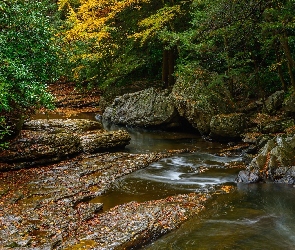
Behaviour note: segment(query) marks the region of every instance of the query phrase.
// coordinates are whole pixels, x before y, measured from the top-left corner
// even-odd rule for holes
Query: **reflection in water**
[[[292,186],[268,184],[252,184],[254,185],[239,184],[236,191],[228,195],[218,195],[207,207],[201,218],[195,218],[182,225],[179,229],[163,237],[144,249],[150,250],[169,249],[237,249],[294,249],[295,243],[295,238],[294,234],[295,228],[295,191]]]

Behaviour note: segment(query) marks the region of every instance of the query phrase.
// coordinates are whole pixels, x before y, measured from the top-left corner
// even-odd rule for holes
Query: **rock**
[[[79,137],[71,133],[62,133],[52,134],[47,132],[33,131],[22,131],[19,138],[18,138],[13,142],[10,145],[9,149],[0,152],[0,156],[1,162],[23,162],[23,164],[16,164],[13,168],[22,168],[23,165],[33,165],[45,163],[58,161],[68,156],[79,153],[82,149]]]
[[[173,100],[169,96],[167,91],[159,91],[153,88],[150,88],[145,90],[129,94],[125,94],[115,99],[111,106],[106,108],[103,114],[103,119],[108,122],[116,124],[133,126],[144,127],[161,127],[165,128],[176,127],[180,125],[178,121],[178,114],[176,109],[173,104]]]
[[[285,99],[282,106],[283,106],[283,110],[287,112],[293,114],[291,113],[295,113],[295,95],[291,95],[286,98]]]
[[[281,119],[279,120],[271,121],[263,127],[261,128],[261,132],[266,134],[273,133],[281,133],[283,132],[290,127],[294,126],[294,120],[292,119]]]
[[[103,149],[113,148],[124,147],[129,144],[131,138],[130,136],[125,130],[113,131],[97,130],[99,131],[91,131],[91,132],[81,136],[80,138],[83,149],[84,152],[91,153],[95,152],[100,151]]]
[[[210,131],[210,124],[212,117],[218,114],[224,114],[231,113],[234,109],[234,105],[231,99],[230,94],[224,87],[220,86],[210,87],[197,81],[194,83],[185,82],[185,81],[179,78],[174,86],[171,95],[174,101],[174,105],[175,105],[180,115],[186,119],[191,123],[193,127],[198,129],[201,134],[209,135]]]
[[[97,121],[93,121],[85,119],[35,119],[37,120],[32,120],[25,123],[23,127],[24,130],[45,131],[58,131],[65,130],[67,133],[68,131],[75,132],[83,132],[87,131],[92,130],[102,129],[102,125],[101,123]]]
[[[242,113],[233,113],[229,114],[226,114],[216,115],[212,117],[210,124],[210,136],[214,138],[229,139],[227,140],[239,138],[244,131],[246,123],[245,120],[245,115]]]
[[[277,91],[270,96],[266,99],[265,104],[263,110],[265,112],[271,114],[275,113],[278,109],[282,107],[283,101],[284,101],[285,93],[282,89],[281,91]]]
[[[260,178],[258,174],[253,172],[251,172],[247,170],[244,170],[240,171],[236,180],[236,182],[241,183],[241,182],[246,183],[256,183],[260,181]]]
[[[280,135],[268,141],[265,145],[260,151],[258,155],[251,161],[249,168],[250,172],[255,172],[260,171],[260,178],[267,178],[276,181],[286,178],[287,174],[291,178],[295,178],[295,171],[290,171],[293,167],[295,163],[295,136]]]
[[[20,136],[10,143],[9,149],[0,151],[0,162],[10,164],[0,164],[0,170],[19,169],[39,164],[46,164],[59,161],[82,152],[90,153],[113,148],[123,147],[129,144],[131,139],[128,133],[122,130],[110,132],[99,128],[102,127],[101,123],[84,119],[76,119],[70,120],[54,119],[50,120],[42,119],[26,122],[25,127],[31,130],[22,130]]]

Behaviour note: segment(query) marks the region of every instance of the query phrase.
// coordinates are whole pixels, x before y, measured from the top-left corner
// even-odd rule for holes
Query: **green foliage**
[[[7,143],[3,142],[2,142],[5,136],[9,135],[10,132],[9,127],[10,126],[7,126],[6,122],[4,117],[0,117],[0,150],[1,148],[5,148],[9,145]]]
[[[294,59],[294,17],[295,1],[245,1],[219,0],[213,1],[209,0],[203,1],[194,0],[191,6],[191,13],[192,19],[188,28],[183,32],[179,34],[180,57],[178,61],[178,75],[187,75],[186,69],[191,67],[190,71],[202,72],[206,71],[215,72],[215,77],[211,84],[224,82],[233,94],[243,93],[265,95],[281,88],[284,83],[282,79],[290,86],[291,82],[287,80],[289,75],[286,62],[288,49],[284,48],[289,45],[291,52],[288,59],[292,63],[292,56]],[[284,47],[283,43],[285,38],[289,44]]]
[[[2,0],[0,3],[0,116],[4,117],[8,113],[20,112],[25,113],[43,106],[52,107],[51,101],[52,97],[47,91],[46,84],[56,78],[60,74],[57,55],[59,48],[53,37],[55,32],[54,21],[56,10],[56,5],[49,0],[37,0],[33,1],[21,0]],[[7,133],[2,121],[2,135]]]
[[[53,38],[52,13],[54,10],[54,6],[49,0],[35,1],[14,0],[10,1],[2,1],[0,4],[0,62],[0,90],[1,100],[0,111],[6,111],[15,108],[39,107],[45,105],[49,105],[51,97],[46,91],[46,83],[56,77],[57,48],[54,43]]]

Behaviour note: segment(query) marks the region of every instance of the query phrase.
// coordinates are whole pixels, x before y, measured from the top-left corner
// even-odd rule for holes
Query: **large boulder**
[[[179,126],[178,114],[176,109],[174,106],[173,101],[170,97],[168,91],[160,91],[153,88],[149,88],[142,91],[137,92],[128,94],[115,98],[115,99],[111,106],[106,108],[103,114],[103,119],[108,122],[116,124],[133,126],[144,127],[159,127],[166,128],[175,127]]]
[[[283,91],[277,91],[267,98],[264,104],[264,106],[263,111],[267,113],[272,114],[276,112],[280,107],[281,109],[284,100],[285,94],[286,93],[282,90]]]
[[[295,162],[295,135],[288,136],[286,135],[280,135],[268,141],[265,145],[260,151],[258,155],[253,159],[247,169],[249,171],[254,174],[259,173],[259,179],[269,179],[273,181],[280,182],[287,182],[283,180],[288,180],[288,183],[295,184],[295,168],[294,170]]]
[[[246,114],[240,113],[232,113],[230,114],[224,114],[213,116],[210,123],[210,135],[211,137],[225,140],[236,139],[240,138],[242,133],[243,133],[246,126],[245,115]]]
[[[210,124],[212,117],[218,114],[225,114],[233,112],[234,108],[234,105],[231,99],[230,94],[224,87],[220,86],[211,87],[197,81],[193,83],[187,82],[179,78],[174,86],[171,95],[174,101],[174,105],[175,105],[180,115],[185,118],[202,134],[210,134]]]

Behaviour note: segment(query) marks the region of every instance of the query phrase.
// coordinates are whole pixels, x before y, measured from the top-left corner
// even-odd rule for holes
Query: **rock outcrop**
[[[264,180],[269,179],[276,182],[282,182],[290,184],[295,184],[295,135],[279,135],[274,138],[268,141],[260,151],[256,157],[252,160],[246,171],[249,178],[244,178],[246,172],[240,172],[237,182],[255,182],[259,180]],[[251,178],[256,175],[258,177]]]
[[[24,130],[43,131],[50,131],[48,132],[56,131],[77,132],[84,132],[92,130],[97,130],[102,129],[102,125],[100,122],[88,120],[86,119],[37,119],[35,120],[31,120],[27,122],[25,122],[23,128]]]
[[[115,99],[111,106],[106,108],[103,114],[103,119],[108,122],[116,124],[123,125],[142,127],[148,127],[171,128],[179,126],[179,117],[176,109],[174,106],[173,101],[170,97],[168,91],[160,91],[153,88],[149,88],[142,91],[137,92],[129,94],[125,94]]]
[[[210,123],[210,136],[214,138],[221,139],[227,139],[225,140],[232,139],[236,139],[240,138],[246,126],[245,115],[246,114],[240,113],[233,113],[229,114],[224,114],[213,116]]]
[[[284,100],[285,93],[282,89],[281,91],[277,91],[268,97],[265,102],[264,105],[263,111],[267,113],[272,114],[276,112],[277,110],[281,108]]]
[[[210,131],[210,125],[212,117],[219,114],[227,114],[233,112],[234,108],[234,105],[230,97],[230,93],[226,89],[221,86],[211,88],[197,81],[192,84],[178,79],[177,83],[174,86],[171,95],[174,101],[174,105],[176,106],[177,110],[181,116],[188,120],[194,128],[198,129],[201,134],[209,135]]]
[[[124,147],[129,144],[130,138],[131,140],[130,136],[127,131],[123,130],[113,131],[97,130],[99,131],[91,131],[86,134],[81,136],[80,138],[82,147],[84,152],[91,153],[92,153],[103,150],[103,149],[118,148]]]
[[[0,164],[0,170],[18,169],[38,165],[46,164],[59,161],[66,158],[83,152],[88,153],[92,153],[114,148],[123,147],[129,144],[131,139],[128,133],[122,130],[114,131],[107,131],[103,129],[101,123],[94,121],[83,119],[68,119],[64,120],[60,119],[53,119],[51,120],[43,119],[33,120],[25,123],[24,128],[27,130],[22,130],[19,136],[15,140],[11,141],[9,149],[0,151],[0,163],[6,163],[4,164]]]

